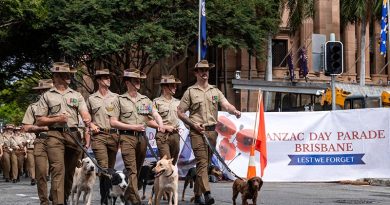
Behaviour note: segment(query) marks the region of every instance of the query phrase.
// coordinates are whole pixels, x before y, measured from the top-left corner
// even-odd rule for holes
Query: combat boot
[[[205,205],[205,203],[200,195],[195,195],[194,202],[195,205]]]
[[[214,199],[211,195],[209,191],[207,191],[207,193],[206,191],[204,195],[205,201],[205,205],[211,205],[215,203],[215,200]]]

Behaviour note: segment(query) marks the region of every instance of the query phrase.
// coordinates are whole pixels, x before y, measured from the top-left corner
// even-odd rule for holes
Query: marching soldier
[[[14,178],[13,183],[21,181],[20,180],[20,176],[22,175],[23,171],[23,167],[26,156],[26,145],[25,147],[26,141],[24,135],[25,134],[21,132],[21,128],[22,127],[18,126],[14,128],[14,134],[12,138],[13,142],[13,147],[12,147],[14,150],[13,154],[11,156],[12,162],[14,162],[16,161],[17,172],[16,173],[17,174],[16,181]],[[13,172],[13,176],[15,176],[15,172],[14,174]],[[12,166],[14,165],[13,163]]]
[[[209,69],[214,67],[214,64],[209,64],[206,60],[202,60],[194,66],[194,72],[197,80],[195,85],[192,86],[187,89],[182,98],[178,108],[178,115],[180,119],[190,127],[191,144],[196,160],[196,174],[197,174],[194,191],[195,193],[195,204],[215,204],[215,199],[211,196],[208,178],[208,167],[211,161],[212,151],[208,148],[203,136],[204,134],[208,139],[212,146],[216,146],[217,133],[215,129],[218,117],[218,102],[228,112],[235,115],[238,119],[241,115],[241,112],[237,110],[234,106],[230,104],[220,90],[214,86],[208,84],[209,74]],[[190,111],[189,118],[185,113],[188,109]],[[205,200],[204,203],[201,198],[203,192]]]
[[[26,111],[22,122],[23,124],[23,129],[36,137],[32,141],[28,142],[27,148],[30,174],[32,179],[31,184],[32,186],[36,181],[37,185],[37,190],[41,205],[49,205],[47,182],[48,170],[48,155],[47,157],[46,143],[48,126],[43,126],[41,127],[36,125],[36,121],[35,114],[37,110],[38,102],[36,102],[29,105]],[[40,95],[49,89],[53,87],[53,83],[52,79],[42,79],[38,81],[38,86],[32,89],[40,92]],[[31,146],[33,149],[33,159],[31,156]],[[34,165],[34,167],[31,166]]]
[[[124,81],[127,88],[127,92],[119,96],[115,102],[113,111],[108,113],[110,117],[110,123],[112,127],[119,129],[120,137],[120,143],[122,155],[125,167],[129,172],[129,186],[125,193],[125,197],[126,201],[130,200],[133,205],[141,205],[141,200],[138,191],[138,181],[137,177],[146,156],[146,151],[148,140],[145,135],[145,129],[148,123],[151,126],[155,125],[155,121],[151,122],[151,116],[158,122],[158,130],[164,132],[162,120],[156,109],[153,106],[151,100],[147,97],[138,93],[141,85],[141,79],[145,79],[146,75],[135,69],[124,70]]]
[[[5,127],[4,133],[2,134],[3,138],[3,155],[2,159],[4,176],[5,176],[5,182],[10,182],[10,180],[14,181],[14,178],[16,183],[17,167],[17,161],[12,162],[12,155],[13,151],[12,144],[13,146],[12,136],[14,135],[13,131],[14,127],[15,126],[11,124],[7,124]],[[15,172],[15,176],[13,175]],[[14,164],[14,166],[11,165]]]
[[[118,150],[119,142],[119,136],[117,133],[117,129],[111,128],[109,118],[107,112],[113,111],[114,107],[113,103],[117,100],[118,94],[113,93],[109,90],[110,84],[110,74],[108,69],[103,70],[97,70],[95,76],[98,86],[98,91],[89,96],[87,102],[87,106],[92,118],[91,129],[93,133],[92,142],[91,146],[98,163],[101,167],[106,168],[114,168],[116,160],[116,155]],[[102,178],[100,178],[100,183],[102,183]]]
[[[181,83],[180,79],[176,79],[173,75],[162,75],[160,82],[162,92],[161,96],[153,100],[153,104],[157,110],[163,121],[165,133],[157,132],[155,139],[156,139],[158,149],[160,158],[161,158],[165,155],[169,158],[173,158],[173,164],[176,164],[177,162],[180,149],[180,137],[178,132],[179,124],[179,119],[177,115],[177,106],[179,105],[180,101],[172,96],[176,93],[177,85]]]
[[[49,130],[47,133],[48,137],[46,141],[47,145],[47,151],[52,178],[51,183],[51,192],[53,200],[53,204],[65,204],[67,199],[70,194],[72,183],[72,179],[78,159],[80,159],[82,152],[76,141],[81,141],[81,135],[78,131],[78,115],[80,114],[85,125],[89,128],[91,119],[84,99],[80,93],[68,87],[70,83],[71,74],[76,72],[76,70],[71,69],[68,63],[61,62],[54,63],[51,69],[53,76],[54,87],[43,94],[38,104],[37,110],[35,114],[37,117],[37,125],[42,126],[48,126]]]

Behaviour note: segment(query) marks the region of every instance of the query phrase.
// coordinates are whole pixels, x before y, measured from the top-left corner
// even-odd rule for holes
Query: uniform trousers
[[[92,137],[91,140],[92,141],[91,146],[97,161],[100,166],[104,168],[113,168],[115,167],[116,157],[119,145],[119,135],[117,134],[97,134]]]
[[[12,179],[10,178],[11,166],[11,158],[12,152],[8,150],[8,148],[3,149],[2,164],[3,168],[3,172],[5,179]]]
[[[141,204],[141,199],[138,193],[138,175],[141,168],[145,159],[146,155],[147,144],[146,139],[143,135],[133,136],[134,135],[121,134],[120,137],[120,142],[121,150],[125,168],[129,171],[128,183],[129,185],[125,192],[125,199],[130,200],[133,205]]]
[[[48,176],[48,159],[46,145],[46,139],[40,139],[36,138],[34,142],[34,153],[35,169],[37,186],[37,190],[41,205],[49,205],[48,192],[47,180],[46,176]]]
[[[192,129],[190,132],[191,141],[191,145],[195,156],[196,166],[196,179],[194,187],[194,192],[196,196],[200,196],[203,193],[210,191],[209,181],[208,174],[208,167],[211,162],[212,153],[213,154],[211,150],[208,146],[203,137],[200,133]],[[216,141],[218,133],[214,131],[204,131],[211,145],[214,147],[216,146]]]
[[[27,170],[31,179],[35,179],[35,166],[34,153],[34,149],[32,148],[28,148],[27,151],[27,160],[26,164]]]
[[[67,132],[52,131],[48,131],[47,148],[47,152],[49,161],[50,171],[52,176],[51,185],[51,192],[53,199],[53,205],[63,204],[70,194],[71,189],[72,185],[73,177],[78,160],[81,158],[82,150],[76,143],[71,135]],[[81,137],[79,132],[74,132],[75,137],[81,142]]]
[[[166,132],[164,133],[158,132],[155,137],[160,158],[166,156],[168,159],[173,158],[173,163],[175,166],[177,162],[180,149],[180,137],[178,133],[176,132]]]

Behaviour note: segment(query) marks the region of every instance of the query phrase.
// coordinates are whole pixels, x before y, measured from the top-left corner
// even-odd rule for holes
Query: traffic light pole
[[[336,93],[335,84],[335,80],[337,75],[335,74],[331,74],[331,81],[332,97],[332,109],[333,111],[336,110]]]

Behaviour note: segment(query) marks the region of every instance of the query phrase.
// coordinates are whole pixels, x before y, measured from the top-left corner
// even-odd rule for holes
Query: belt
[[[131,130],[119,130],[119,132],[121,135],[125,135],[138,136],[142,136],[144,132],[142,132]]]
[[[107,128],[103,129],[105,128],[100,128],[100,131],[111,134],[115,134],[118,133],[118,130],[113,128]]]
[[[43,132],[39,133],[38,133],[36,137],[37,138],[42,139],[46,139],[48,137],[47,133]]]
[[[49,127],[49,131],[55,131],[62,132],[66,132],[70,131],[71,132],[77,132],[78,130],[78,128],[76,127],[71,127],[67,128],[61,127]]]
[[[27,150],[34,150],[34,148],[27,148]]]
[[[209,126],[204,126],[205,131],[215,131],[216,125],[211,125]]]

